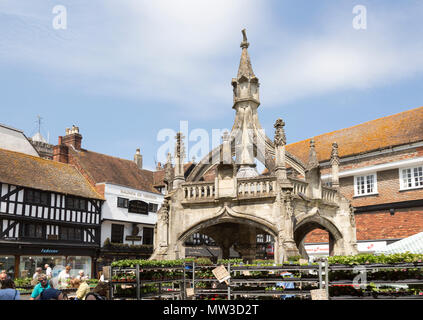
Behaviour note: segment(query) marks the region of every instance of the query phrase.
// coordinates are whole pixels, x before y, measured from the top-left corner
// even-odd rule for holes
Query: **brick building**
[[[362,252],[373,252],[380,249],[389,244],[423,231],[423,106],[397,114],[385,117],[347,128],[324,134],[314,137],[318,159],[321,167],[322,178],[327,184],[331,185],[330,145],[334,142],[338,143],[340,160],[339,169],[339,186],[342,193],[350,200],[355,208],[355,215],[357,230],[358,249]],[[316,230],[308,235],[306,248],[309,254],[327,254],[328,233],[322,230]],[[287,145],[287,151],[293,154],[302,160],[307,162],[309,139]]]

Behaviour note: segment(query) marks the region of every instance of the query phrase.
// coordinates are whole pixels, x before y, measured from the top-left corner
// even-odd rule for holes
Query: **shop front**
[[[44,267],[47,263],[52,269],[52,274],[54,278],[65,266],[70,265],[72,268],[70,272],[72,278],[77,276],[80,270],[83,270],[86,276],[92,278],[97,276],[94,272],[98,248],[74,247],[62,247],[49,245],[47,246],[25,245],[19,245],[9,246],[2,244],[0,247],[0,269],[5,271],[13,278],[22,278],[31,277],[34,275],[36,268],[41,267],[44,273],[46,271]]]

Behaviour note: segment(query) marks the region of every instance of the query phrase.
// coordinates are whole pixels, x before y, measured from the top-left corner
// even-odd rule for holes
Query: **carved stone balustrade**
[[[214,182],[195,182],[191,183],[186,183],[182,184],[182,186],[184,194],[184,199],[185,201],[210,200],[214,200],[215,196],[215,186]]]
[[[276,188],[276,177],[259,177],[255,178],[243,178],[237,180],[237,192],[238,198],[253,197],[259,197],[274,196]]]
[[[332,203],[336,203],[337,199],[337,190],[329,187],[322,187],[322,199],[325,201]]]
[[[300,193],[304,195],[305,195],[308,187],[308,183],[302,180],[297,179],[293,178],[289,178],[289,179],[293,186],[293,194],[299,195]]]

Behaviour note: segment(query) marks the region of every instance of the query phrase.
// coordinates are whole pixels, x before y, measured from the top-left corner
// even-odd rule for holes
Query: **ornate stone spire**
[[[167,160],[165,166],[164,164],[165,173],[164,177],[164,181],[167,186],[166,191],[166,195],[173,187],[174,171],[172,165],[172,159],[170,151],[167,155]]]
[[[175,140],[176,138],[175,153],[175,158],[178,158],[182,160],[182,162],[185,157],[185,151],[183,141],[184,137],[181,132],[178,132],[176,135]]]
[[[255,75],[253,71],[251,62],[250,57],[248,51],[249,44],[247,40],[246,31],[244,28],[242,31],[243,36],[243,40],[241,43],[240,47],[242,48],[242,52],[240,62],[237,78],[239,80],[243,77],[250,79],[255,78]]]
[[[251,62],[249,54],[247,49],[249,46],[249,42],[248,44],[245,28],[242,31],[243,36],[243,40],[240,45],[242,49],[241,57],[238,71],[237,78],[232,78],[232,85],[234,89],[234,103],[241,101],[246,101],[251,100],[255,102],[258,107],[259,103],[259,80],[255,75],[253,71]]]
[[[185,150],[183,142],[184,137],[181,132],[176,133],[175,158],[175,169],[173,185],[174,188],[178,188],[180,184],[184,182],[185,181],[184,172],[184,168]]]
[[[311,139],[310,142],[310,146],[309,159],[307,167],[307,170],[311,170],[317,167],[319,167],[319,163],[318,161],[316,152],[315,147],[315,143],[314,139]]]

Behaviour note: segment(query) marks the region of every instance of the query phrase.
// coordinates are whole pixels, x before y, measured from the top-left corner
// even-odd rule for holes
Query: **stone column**
[[[294,240],[294,236],[293,232],[294,226],[294,210],[292,202],[293,198],[291,191],[287,190],[283,195],[283,208],[284,214],[282,215],[283,221],[283,228],[281,232],[279,238],[282,234],[283,240],[282,238],[282,243],[285,255],[284,259],[286,262],[288,257],[296,256],[300,255],[299,251],[296,244]]]

